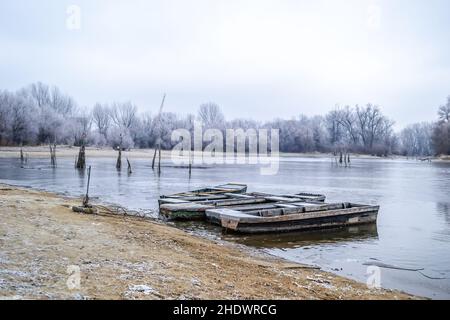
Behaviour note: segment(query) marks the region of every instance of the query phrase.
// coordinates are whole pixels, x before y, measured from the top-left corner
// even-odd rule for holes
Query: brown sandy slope
[[[0,185],[0,298],[63,299],[168,299],[176,298],[187,299],[232,299],[236,298],[253,299],[265,298],[282,299],[408,299],[412,297],[401,293],[384,290],[369,290],[365,285],[317,270],[309,269],[277,259],[259,255],[237,246],[196,237],[176,228],[159,223],[134,217],[124,217],[110,214],[88,215],[73,213],[69,208],[75,201],[47,193]],[[69,276],[67,269],[71,265],[79,266],[81,273],[81,287],[70,290],[66,283]]]

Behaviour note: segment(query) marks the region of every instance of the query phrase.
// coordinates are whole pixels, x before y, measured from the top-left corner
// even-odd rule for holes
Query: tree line
[[[450,154],[450,95],[445,104],[438,108],[438,116],[436,122],[426,122],[411,124],[399,132],[394,132],[394,121],[385,116],[379,106],[372,104],[349,106],[336,106],[325,115],[319,115],[310,117],[303,115],[290,119],[279,119],[263,122],[246,119],[226,119],[220,107],[214,103],[205,103],[200,106],[196,114],[180,115],[170,112],[154,113],[139,113],[136,105],[130,102],[98,103],[91,108],[80,108],[74,99],[57,88],[38,82],[14,92],[0,90],[0,146],[53,144],[109,146],[117,149],[119,145],[125,148],[145,148],[154,147],[160,140],[162,149],[171,149],[176,142],[171,141],[171,134],[174,129],[184,128],[193,131],[195,121],[201,122],[204,128],[226,129],[279,129],[281,152],[346,152],[363,153],[384,156],[395,154],[411,156],[430,156],[440,154]]]

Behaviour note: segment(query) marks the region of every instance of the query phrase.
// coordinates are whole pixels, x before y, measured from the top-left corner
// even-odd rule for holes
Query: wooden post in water
[[[91,170],[91,166],[89,166],[88,171],[88,180],[86,194],[83,200],[83,206],[85,207],[89,207],[89,192],[90,182]]]
[[[126,159],[128,166],[128,173],[129,175],[132,174],[132,168],[130,162],[128,158],[126,158]]]
[[[157,144],[156,144],[153,158],[152,163],[152,169],[154,169],[156,156],[157,148],[159,153],[159,158],[158,173],[160,173],[161,169],[160,170],[161,151],[161,118],[162,110],[164,105],[166,94],[164,94],[162,100],[159,111],[158,116],[158,133]]]
[[[158,159],[159,157],[158,162],[158,176],[161,172],[161,144],[159,144],[159,149],[158,151],[159,155]]]
[[[51,144],[49,146],[50,150],[51,164],[54,167],[56,167],[56,142],[53,146],[53,148]]]
[[[77,161],[76,168],[79,169],[84,169],[86,164],[85,163],[85,148],[84,143],[80,148],[78,158],[77,156]]]
[[[156,156],[158,145],[157,145],[153,148],[155,148],[154,151],[154,153],[152,163],[152,169],[154,169],[155,162]]]
[[[189,178],[191,178],[192,167],[192,163],[191,150],[189,152]]]
[[[341,164],[342,166],[343,160],[343,156],[342,151],[340,151],[339,164]]]
[[[116,169],[119,170],[121,169],[122,162],[121,159],[122,152],[121,147],[118,147],[118,156],[116,164]]]
[[[84,169],[86,167],[85,150],[85,140],[86,136],[84,133],[81,140],[81,144],[77,160],[76,168],[80,169]]]
[[[55,167],[57,165],[56,156],[56,143],[54,143],[53,148],[53,159]]]
[[[21,162],[24,162],[24,156],[22,147],[21,146],[20,153],[20,158]]]
[[[122,163],[121,159],[122,153],[122,151],[123,137],[121,132],[120,137],[120,142],[118,148],[118,156],[116,164],[116,169],[119,170],[121,169]]]

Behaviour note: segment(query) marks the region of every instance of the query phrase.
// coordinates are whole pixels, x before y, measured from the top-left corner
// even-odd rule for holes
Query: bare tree
[[[61,93],[61,91],[56,87],[51,88],[51,92],[49,104],[52,109],[56,112],[63,115],[65,117],[67,117],[71,115],[75,110],[75,103],[73,99],[69,96]]]
[[[403,129],[400,134],[401,141],[403,154],[409,156],[430,156],[433,152],[431,142],[431,138],[433,127],[431,123],[418,123],[410,125]]]
[[[94,107],[92,113],[92,119],[98,130],[100,134],[104,136],[105,139],[107,139],[107,135],[111,122],[110,111],[108,106],[106,105],[102,106],[101,104],[97,103]]]
[[[81,146],[86,145],[91,131],[92,121],[92,117],[90,112],[84,110],[79,114],[71,119],[71,125],[69,129],[70,133],[71,133],[72,141],[74,145]]]
[[[125,103],[114,103],[111,110],[111,118],[114,123],[119,127],[129,129],[136,123],[137,117],[137,107],[130,102]]]
[[[444,105],[440,106],[438,112],[439,120],[445,122],[449,122],[450,120],[450,96],[448,96],[446,105]]]
[[[434,149],[437,154],[450,154],[450,123],[449,119],[450,113],[450,95],[447,99],[447,104],[439,107],[438,113],[439,117],[439,121],[435,125],[432,136],[432,141]]]
[[[37,106],[41,108],[42,107],[50,104],[51,99],[50,97],[50,93],[49,86],[39,82],[30,85],[28,90],[26,91],[29,91],[30,95],[35,102]]]
[[[392,129],[393,122],[384,117],[381,112],[378,106],[375,106],[369,103],[364,109],[356,105],[356,122],[358,130],[358,133],[362,141],[364,147],[366,151],[372,151],[374,143],[377,138],[381,138]]]
[[[436,124],[433,130],[432,139],[433,147],[435,151],[436,154],[443,154],[447,155],[450,154],[450,122],[441,122]]]
[[[342,126],[342,124],[340,120],[341,118],[340,111],[337,106],[336,110],[329,111],[325,118],[326,128],[328,132],[329,136],[329,139],[332,146],[336,146],[339,142],[340,143],[344,136],[344,130]]]
[[[11,107],[11,127],[12,141],[16,144],[20,144],[24,142],[30,142],[29,138],[30,139],[33,135],[35,128],[35,123],[32,118],[34,114],[32,107],[29,106],[24,99],[20,97],[16,97],[12,102]]]
[[[200,105],[198,113],[198,116],[200,120],[207,128],[222,128],[224,124],[225,120],[225,118],[220,108],[217,104],[210,102],[211,103],[207,103]]]
[[[355,127],[356,122],[356,118],[354,113],[349,106],[346,106],[345,108],[338,111],[338,116],[337,120],[340,125],[345,129],[352,143],[355,145],[358,143],[358,136],[357,131]]]
[[[10,106],[12,102],[13,97],[12,94],[6,91],[0,91],[0,145],[6,143],[8,134],[9,134],[10,130],[10,114],[11,110]]]

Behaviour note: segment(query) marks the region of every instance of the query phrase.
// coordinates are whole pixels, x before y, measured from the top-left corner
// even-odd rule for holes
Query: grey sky
[[[167,92],[166,111],[195,113],[200,103],[213,100],[220,105],[228,118],[241,117],[265,120],[276,117],[290,118],[301,113],[309,115],[325,113],[336,105],[376,103],[401,127],[408,123],[436,119],[436,108],[450,95],[450,0],[358,0],[300,1],[266,0],[122,1],[102,1],[0,0],[0,88],[14,90],[37,80],[56,85],[76,99],[80,105],[91,106],[96,102],[133,101],[143,110],[157,111],[163,93]],[[74,4],[81,9],[81,27],[78,31],[67,28],[68,6]]]

